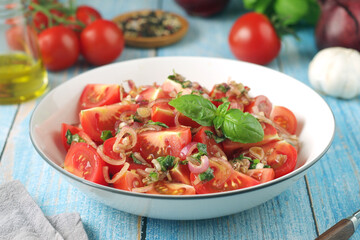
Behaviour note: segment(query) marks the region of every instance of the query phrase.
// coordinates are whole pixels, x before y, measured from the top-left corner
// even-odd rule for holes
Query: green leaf
[[[221,128],[222,131],[225,137],[235,142],[248,143],[253,143],[258,142],[262,140],[264,136],[263,128],[259,122],[255,117],[248,113],[244,113],[238,109],[230,109],[225,116],[225,119]]]
[[[213,138],[214,139],[216,143],[220,143],[224,141],[226,138],[224,137],[220,137],[215,134],[211,131],[207,130],[205,130],[206,135],[210,138]]]
[[[246,9],[250,9],[255,11],[256,12],[260,13],[264,13],[268,12],[270,7],[273,0],[243,0],[244,6]]]
[[[68,129],[65,135],[65,136],[67,140],[67,144],[69,144],[69,145],[73,142],[85,142],[85,140],[81,138],[78,134],[72,134],[70,130]]]
[[[165,128],[169,128],[165,123],[159,122],[154,122],[151,120],[149,120],[147,124],[153,125],[157,125]]]
[[[144,164],[133,155],[135,154],[132,154],[130,155],[133,160],[134,163],[137,164],[142,164],[140,165]]]
[[[218,129],[221,127],[225,119],[225,116],[218,116],[214,119],[213,123],[215,128]]]
[[[158,173],[156,172],[152,172],[149,174],[149,178],[150,177],[152,181],[158,181]]]
[[[113,137],[111,131],[109,130],[105,130],[101,132],[101,134],[100,138],[104,141],[106,141],[108,139]]]
[[[216,115],[221,116],[225,116],[226,113],[230,104],[231,103],[227,101],[227,102],[222,103],[217,109],[216,111]]]
[[[309,5],[307,0],[276,0],[274,4],[274,10],[278,17],[282,19],[285,25],[289,25],[298,23],[307,13],[308,11]]]
[[[198,152],[190,156],[192,157],[200,162],[200,160],[201,156],[209,154],[207,152],[207,145],[202,143],[197,143],[197,146]]]
[[[156,159],[159,163],[161,167],[162,172],[163,171],[166,171],[171,168],[174,167],[175,164],[174,163],[175,157],[173,156],[167,155],[169,156],[163,157],[159,157]]]
[[[213,169],[209,167],[205,172],[199,174],[199,179],[202,181],[209,181],[214,178]]]
[[[170,101],[169,104],[175,108],[180,112],[186,116],[203,126],[212,126],[214,119],[216,115],[216,107],[211,101],[206,99],[201,96],[197,95],[190,94],[188,95],[184,95]]]
[[[306,14],[303,18],[307,24],[316,25],[320,16],[321,10],[319,4],[316,0],[307,0],[309,5],[308,10]]]

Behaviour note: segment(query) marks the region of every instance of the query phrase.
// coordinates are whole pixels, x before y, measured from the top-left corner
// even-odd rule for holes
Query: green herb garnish
[[[165,123],[159,122],[155,122],[151,120],[150,120],[146,123],[152,125],[157,125],[165,128],[169,128]]]
[[[220,143],[222,142],[227,138],[223,137],[220,137],[215,134],[211,131],[207,130],[205,130],[205,134],[210,138],[214,139],[216,143]]]
[[[110,130],[105,130],[101,132],[101,134],[100,138],[104,141],[105,141],[110,138],[114,137],[113,136]]]
[[[72,134],[70,130],[68,129],[65,135],[65,136],[67,140],[67,144],[71,145],[72,142],[85,142],[85,140],[81,138],[78,134]]]
[[[208,154],[207,152],[207,148],[206,144],[201,143],[197,143],[197,146],[198,152],[190,156],[199,161],[200,161],[201,156],[207,155]]]
[[[222,84],[221,84],[217,86],[216,85],[216,89],[224,93],[225,93],[231,88],[229,86],[225,86]]]
[[[169,156],[163,157],[159,157],[156,159],[159,163],[161,167],[162,172],[163,171],[166,171],[171,168],[174,167],[175,164],[174,163],[175,157],[173,156],[167,155]]]
[[[150,177],[152,181],[158,181],[158,173],[156,172],[152,172],[149,174],[149,178]]]
[[[204,172],[199,174],[199,179],[202,181],[209,181],[214,178],[213,169],[211,169],[210,167]]]
[[[261,141],[264,136],[263,128],[257,119],[249,113],[245,113],[237,109],[233,109],[227,110],[230,102],[226,102],[222,104],[217,108],[211,101],[201,96],[189,94],[191,95],[184,95],[170,101],[169,104],[174,107],[180,112],[203,126],[214,126],[221,129],[225,137],[235,142],[248,143],[253,143]]]
[[[130,155],[133,160],[133,162],[137,164],[142,164],[140,165],[144,164],[133,155],[135,154],[132,154]]]

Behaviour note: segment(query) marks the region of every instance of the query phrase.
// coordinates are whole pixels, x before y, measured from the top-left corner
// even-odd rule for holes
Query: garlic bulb
[[[310,63],[308,73],[310,82],[314,88],[331,96],[347,99],[357,96],[360,92],[360,55],[358,51],[340,47],[330,47],[322,50],[318,52]]]

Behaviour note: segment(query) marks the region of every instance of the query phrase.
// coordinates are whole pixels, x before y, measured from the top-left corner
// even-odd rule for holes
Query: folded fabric
[[[82,224],[81,219],[78,213],[65,213],[49,217],[46,217],[28,193],[20,181],[14,180],[0,185],[0,239],[27,239],[31,240],[33,239],[70,240],[75,239],[77,240],[88,239]]]

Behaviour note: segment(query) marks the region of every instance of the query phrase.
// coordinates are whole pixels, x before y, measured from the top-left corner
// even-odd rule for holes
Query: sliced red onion
[[[201,156],[200,161],[201,159],[201,164],[199,165],[197,165],[193,164],[190,160],[188,163],[188,167],[190,171],[191,172],[196,174],[199,173],[205,172],[209,167],[209,160],[207,156],[205,155],[203,156]]]
[[[190,156],[191,153],[195,150],[197,146],[197,142],[191,142],[183,148],[180,153],[180,158],[184,160],[185,158],[186,160],[186,157]]]

